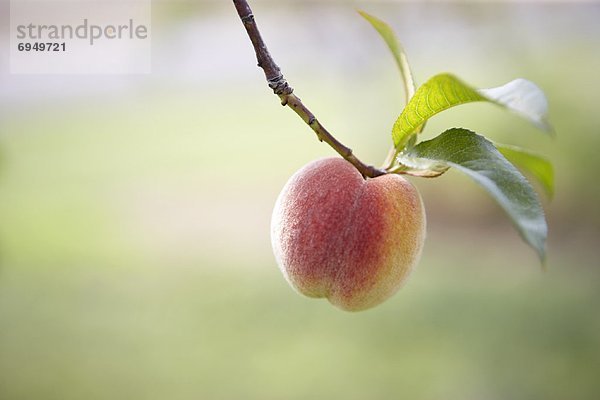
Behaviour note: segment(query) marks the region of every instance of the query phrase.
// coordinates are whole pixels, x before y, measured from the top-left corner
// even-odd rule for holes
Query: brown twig
[[[270,88],[280,97],[282,105],[287,106],[294,110],[315,133],[320,141],[327,143],[339,154],[357,168],[360,173],[365,177],[372,178],[386,174],[388,172],[370,165],[366,165],[356,157],[351,149],[344,145],[328,132],[324,126],[316,119],[314,115],[293,92],[292,88],[285,79],[280,69],[274,61],[269,52],[260,34],[251,9],[246,0],[232,0],[235,6],[238,14],[246,30],[255,50],[259,68],[263,69]]]

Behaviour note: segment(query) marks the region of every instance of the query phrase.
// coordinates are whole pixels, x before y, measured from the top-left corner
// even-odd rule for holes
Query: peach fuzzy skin
[[[311,162],[294,174],[286,184],[276,202],[271,225],[272,245],[277,262],[286,279],[295,290],[309,297],[326,298],[337,307],[350,311],[358,311],[374,307],[389,298],[401,287],[420,258],[425,236],[425,212],[419,193],[409,182],[400,176],[391,174],[365,180],[350,162],[340,158],[328,158]]]

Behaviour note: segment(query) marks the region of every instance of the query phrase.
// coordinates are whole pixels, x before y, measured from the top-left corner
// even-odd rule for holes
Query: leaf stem
[[[254,18],[251,8],[246,0],[233,0],[234,5],[251,41],[255,51],[259,67],[263,69],[268,85],[281,100],[281,104],[289,107],[301,117],[304,121],[315,133],[320,141],[327,143],[341,156],[355,166],[360,173],[366,178],[372,178],[386,174],[387,172],[374,166],[365,164],[356,157],[351,149],[344,145],[339,141],[318,121],[314,115],[293,92],[292,88],[288,83],[270,54],[261,36]]]

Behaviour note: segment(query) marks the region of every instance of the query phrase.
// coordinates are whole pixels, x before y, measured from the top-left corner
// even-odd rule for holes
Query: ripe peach
[[[273,213],[271,228],[272,245],[277,262],[286,279],[295,290],[309,297],[320,298],[324,297],[337,307],[350,311],[364,310],[380,304],[394,294],[405,281],[413,268],[419,260],[425,236],[425,213],[420,194],[408,181],[398,175],[391,174],[365,180],[352,164],[341,158],[329,158],[311,162],[295,173],[286,184],[278,198]]]

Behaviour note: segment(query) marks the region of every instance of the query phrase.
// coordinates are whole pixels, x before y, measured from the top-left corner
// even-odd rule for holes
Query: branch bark
[[[259,67],[263,69],[267,81],[269,86],[280,99],[283,106],[288,106],[301,117],[304,121],[315,133],[320,141],[327,143],[341,156],[355,166],[360,173],[366,178],[372,178],[386,174],[386,171],[364,163],[354,155],[352,150],[340,142],[318,121],[314,115],[293,92],[292,88],[288,83],[270,54],[262,38],[250,7],[246,0],[233,0],[234,5],[251,41],[255,51]]]

